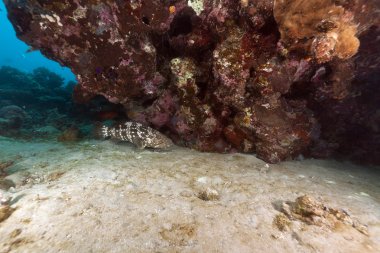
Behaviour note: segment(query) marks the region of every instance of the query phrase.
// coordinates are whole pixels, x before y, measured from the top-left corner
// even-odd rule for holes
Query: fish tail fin
[[[94,129],[93,134],[95,137],[95,138],[99,139],[103,139],[107,138],[111,136],[110,134],[109,127],[99,124],[100,125],[96,125]]]
[[[107,138],[111,136],[110,133],[109,128],[106,126],[102,126],[101,129],[101,134],[103,138]]]

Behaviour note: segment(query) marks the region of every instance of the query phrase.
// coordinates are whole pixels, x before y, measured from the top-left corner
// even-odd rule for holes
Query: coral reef
[[[25,73],[11,67],[4,66],[0,68],[0,134],[7,136],[20,136],[20,132],[27,130],[26,132],[32,133],[34,129],[42,126],[58,124],[59,117],[56,115],[68,114],[73,106],[71,99],[71,92],[68,87],[64,87],[63,78],[44,68],[37,68],[31,73]],[[51,117],[51,110],[56,112],[55,117]]]
[[[43,67],[37,68],[31,73],[25,73],[11,67],[5,66],[0,67],[0,107],[10,105],[16,105],[23,108],[33,108],[36,110],[44,110],[49,107],[52,108],[58,108],[59,111],[64,112],[68,111],[71,103],[71,93],[70,86],[72,89],[72,84],[68,86],[64,86],[64,82],[63,78]]]
[[[5,132],[19,129],[22,125],[24,120],[25,120],[26,115],[25,111],[21,108],[17,106],[13,105],[11,105],[0,108],[0,134]]]
[[[70,82],[64,86],[64,79],[58,75],[45,68],[37,68],[30,73],[23,72],[11,67],[5,66],[0,68],[0,135],[21,138],[31,138],[35,137],[50,138],[56,138],[59,133],[78,125],[90,124],[90,119],[94,119],[101,118],[104,110],[108,110],[112,113],[116,114],[114,118],[118,117],[119,113],[116,106],[98,99],[94,99],[92,104],[83,106],[73,103],[72,98],[72,93],[76,83]],[[84,110],[87,114],[83,114]]]
[[[379,34],[379,6],[377,1],[287,0],[223,0],[123,1],[107,0],[102,2],[85,0],[41,1],[6,1],[5,3],[18,37],[47,56],[70,68],[76,75],[79,83],[74,89],[74,99],[78,102],[90,104],[101,96],[108,101],[121,107],[102,111],[101,119],[121,118],[125,115],[131,120],[150,125],[169,135],[178,144],[204,151],[257,153],[258,157],[272,163],[304,155],[319,157],[343,155],[362,161],[379,163],[379,148],[378,105],[375,95],[379,88],[375,84],[379,77],[378,44],[375,37]],[[44,71],[37,70],[33,78],[43,85],[52,80],[60,81],[55,76],[45,77]],[[351,136],[358,132],[358,139]]]

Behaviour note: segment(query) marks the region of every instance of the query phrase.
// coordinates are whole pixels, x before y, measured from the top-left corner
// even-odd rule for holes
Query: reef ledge
[[[343,156],[362,162],[380,164],[380,113],[379,109],[380,45],[375,39],[380,36],[379,1],[287,0],[167,0],[126,1],[108,0],[101,1],[79,0],[28,1],[4,0],[9,16],[19,38],[48,57],[71,69],[77,78],[78,84],[75,88],[74,97],[77,102],[86,103],[99,94],[112,103],[123,105],[127,119],[149,125],[167,134],[177,144],[203,151],[256,153],[259,158],[271,163],[303,156],[322,158]]]

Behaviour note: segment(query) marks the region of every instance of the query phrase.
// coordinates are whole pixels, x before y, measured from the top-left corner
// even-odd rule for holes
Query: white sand
[[[9,177],[17,186],[4,194],[13,198],[11,206],[17,208],[10,217],[0,224],[0,252],[267,252],[380,252],[380,169],[366,168],[333,161],[310,160],[287,162],[276,165],[268,165],[251,155],[232,154],[226,155],[202,153],[180,148],[167,152],[139,151],[129,145],[119,145],[109,142],[92,141],[69,145],[45,142],[36,143],[22,142],[1,138],[0,143],[0,161],[16,160]],[[327,206],[344,209],[354,218],[368,226],[369,237],[348,226],[330,229],[294,221],[287,231],[281,231],[272,223],[278,212],[273,204],[279,201],[293,201],[304,193],[313,196]],[[204,191],[217,194],[214,200],[206,201],[199,198],[199,193]]]

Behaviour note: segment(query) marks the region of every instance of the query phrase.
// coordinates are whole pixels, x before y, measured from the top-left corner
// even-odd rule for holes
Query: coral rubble
[[[291,224],[291,220],[298,220],[310,225],[322,226],[331,229],[333,229],[339,226],[343,226],[343,225],[355,228],[357,230],[361,233],[368,235],[367,227],[351,217],[345,210],[328,207],[319,201],[308,195],[298,197],[294,202],[286,202],[282,203],[281,213],[275,217],[274,224],[277,225],[280,230],[286,230]]]
[[[380,49],[375,37],[379,35],[379,7],[377,1],[287,0],[229,0],[117,1],[113,0],[99,1],[80,0],[48,1],[19,1],[5,0],[10,19],[16,30],[18,37],[47,56],[71,68],[80,83],[75,88],[74,97],[77,102],[87,103],[100,94],[111,103],[121,105],[128,118],[167,131],[170,137],[178,144],[202,150],[223,152],[236,151],[255,153],[265,161],[275,162],[296,157],[301,154],[322,157],[340,154],[349,155],[357,160],[379,163],[379,129],[376,125],[379,119],[379,105],[375,98],[380,89],[375,84],[379,77],[379,56],[372,56]],[[37,71],[34,78],[43,77],[43,72]],[[359,141],[351,136],[357,132]],[[39,80],[42,85],[47,80]]]

